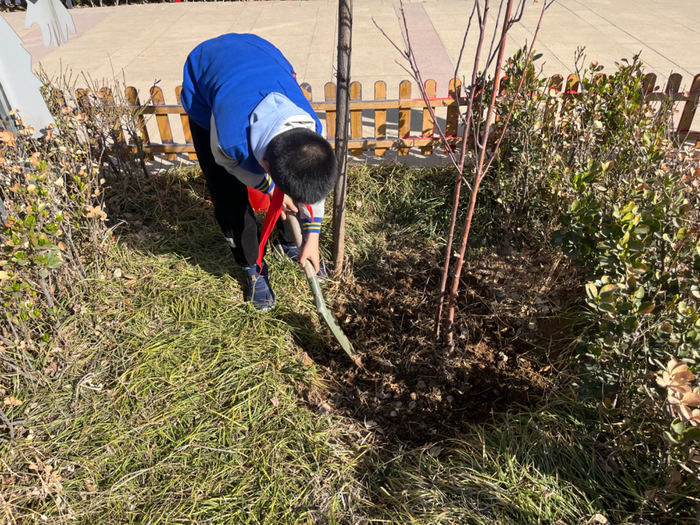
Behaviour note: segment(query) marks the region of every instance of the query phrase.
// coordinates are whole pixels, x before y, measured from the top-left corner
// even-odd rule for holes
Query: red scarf
[[[262,272],[262,262],[266,243],[275,224],[280,215],[284,198],[284,194],[277,185],[274,188],[270,206],[266,214],[262,229],[262,232],[259,247],[259,252],[257,262],[258,269]]]

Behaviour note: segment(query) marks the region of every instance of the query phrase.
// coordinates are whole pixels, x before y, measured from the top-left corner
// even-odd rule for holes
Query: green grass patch
[[[498,415],[457,438],[416,447],[381,439],[364,422],[313,408],[301,393],[312,390],[322,397],[325,387],[318,363],[310,362],[305,353],[336,352],[316,315],[303,275],[293,264],[271,260],[271,274],[280,303],[271,314],[260,314],[243,301],[243,290],[226,245],[220,237],[196,171],[159,174],[150,181],[114,180],[107,200],[117,236],[104,263],[87,267],[89,276],[63,304],[71,313],[63,322],[58,339],[42,361],[43,370],[8,374],[12,395],[23,404],[4,408],[16,431],[15,439],[0,442],[2,492],[0,520],[9,523],[446,523],[592,523],[597,513],[615,522],[640,523],[659,506],[645,501],[644,491],[664,483],[654,471],[633,471],[596,430],[597,412],[576,399],[541,405],[528,412]],[[386,248],[412,243],[412,249],[438,252],[451,197],[451,170],[356,169],[351,176],[347,241],[354,271],[367,274],[382,258]],[[328,283],[329,297],[342,293],[342,283]]]

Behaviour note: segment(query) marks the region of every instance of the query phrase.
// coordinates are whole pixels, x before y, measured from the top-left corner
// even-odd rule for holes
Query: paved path
[[[42,66],[50,75],[69,74],[81,85],[86,84],[79,77],[82,71],[99,83],[114,84],[114,80],[135,86],[143,93],[157,80],[163,88],[167,102],[174,103],[173,89],[181,82],[182,65],[189,51],[202,40],[227,32],[252,32],[270,40],[279,47],[295,67],[300,80],[311,84],[315,99],[321,99],[324,84],[335,77],[337,0],[310,0],[306,1],[209,2],[167,3],[71,10],[78,32],[61,48],[44,49],[37,26],[24,30],[24,12],[2,14],[18,33],[33,56],[35,66]],[[573,56],[578,45],[585,45],[588,60],[595,60],[610,70],[616,61],[640,53],[649,70],[657,73],[662,84],[671,72],[682,73],[685,87],[700,70],[700,0],[557,0],[547,13],[535,48],[544,55],[539,62],[545,75],[574,72]],[[446,79],[452,75],[458,61],[472,0],[404,0],[406,18],[417,59],[427,78],[434,77],[438,82],[438,94],[445,94]],[[371,98],[374,80],[386,80],[390,99],[397,96],[399,81],[408,78],[400,55],[377,29],[378,24],[395,42],[402,43],[397,0],[354,0],[352,78],[363,83],[365,98]],[[514,26],[508,46],[509,53],[531,40],[541,4],[528,0],[522,21]],[[461,74],[469,74],[476,35],[472,30],[458,69]]]
[[[273,41],[291,59],[300,79],[311,84],[315,93],[321,94],[323,84],[334,79],[337,0],[234,2],[158,4],[71,10],[79,32],[59,49],[43,47],[38,28],[23,29],[24,13],[18,12],[3,14],[24,41],[36,64],[40,64],[52,75],[62,70],[85,71],[96,79],[122,78],[142,89],[158,79],[168,96],[181,79],[181,68],[187,53],[202,40],[226,32],[253,32]],[[572,72],[575,47],[585,44],[588,57],[610,68],[616,60],[640,52],[649,69],[665,79],[671,72],[681,73],[686,81],[700,70],[700,0],[558,0],[547,12],[536,48],[545,55],[541,61],[547,74]],[[405,4],[408,25],[419,62],[429,77],[435,76],[439,83],[451,74],[457,61],[471,4],[471,0],[407,0]],[[354,12],[352,74],[368,88],[374,80],[386,80],[392,93],[407,75],[398,63],[400,56],[375,27],[374,21],[395,41],[402,42],[396,0],[354,0]],[[522,21],[514,27],[509,45],[511,51],[531,39],[540,5],[529,0]],[[475,38],[474,34],[467,41],[467,51],[460,64],[460,72],[465,73],[472,67],[467,59]]]

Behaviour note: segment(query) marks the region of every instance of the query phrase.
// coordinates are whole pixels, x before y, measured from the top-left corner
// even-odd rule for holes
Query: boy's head
[[[331,147],[327,140],[317,133],[305,128],[295,128],[276,135],[269,143],[264,156],[270,176],[278,187],[294,200],[310,204],[320,201],[326,197],[334,185],[338,174],[335,156]]]

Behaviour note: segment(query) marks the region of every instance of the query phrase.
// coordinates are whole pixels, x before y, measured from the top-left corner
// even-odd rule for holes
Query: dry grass
[[[72,312],[62,325],[60,339],[29,378],[13,374],[11,395],[22,401],[21,406],[5,406],[17,438],[0,442],[0,522],[19,523],[591,523],[598,512],[618,522],[642,523],[651,507],[642,492],[660,482],[653,472],[629,472],[595,432],[596,413],[577,399],[542,404],[521,414],[495,415],[485,423],[469,425],[458,438],[415,447],[399,441],[386,443],[361,421],[309,406],[302,393],[326,389],[319,366],[306,355],[337,352],[319,325],[302,276],[290,263],[271,261],[272,278],[280,303],[271,314],[259,314],[242,301],[243,291],[206,202],[202,180],[188,171],[162,174],[149,179],[112,181],[105,200],[116,232],[106,266],[87,266],[90,277],[62,302]],[[386,190],[384,175],[366,177],[362,188],[352,186],[351,202],[362,200],[362,205],[350,215],[349,232],[354,271],[366,275],[381,254],[384,242],[415,232],[436,243],[442,205],[423,185],[420,172],[404,174],[417,189],[410,202],[392,200],[402,189]],[[328,283],[330,299],[343,292],[341,283]],[[436,220],[422,221],[428,212]]]

